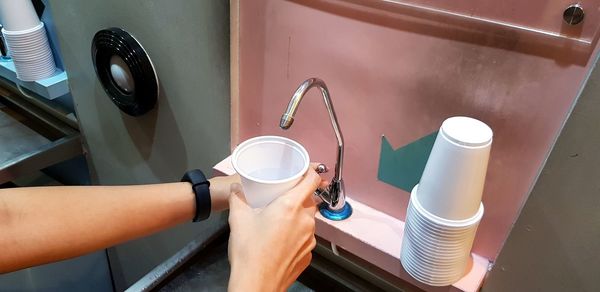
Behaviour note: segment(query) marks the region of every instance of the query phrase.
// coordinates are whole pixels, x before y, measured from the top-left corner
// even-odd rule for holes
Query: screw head
[[[572,4],[567,7],[563,13],[563,19],[567,24],[572,25],[576,25],[582,22],[585,14],[583,9],[579,3],[575,4]]]
[[[326,165],[324,164],[319,164],[316,169],[316,172],[319,173],[327,173],[328,171],[328,169]]]

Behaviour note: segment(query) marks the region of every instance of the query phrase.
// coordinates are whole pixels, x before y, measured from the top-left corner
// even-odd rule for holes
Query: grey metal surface
[[[155,288],[164,283],[167,278],[189,261],[192,257],[205,248],[218,237],[223,235],[224,232],[228,232],[228,228],[224,227],[220,231],[209,238],[203,237],[193,240],[171,257],[153,269],[147,274],[126,290],[127,292],[146,291],[151,291]]]
[[[3,143],[0,143],[0,172],[6,164],[11,162],[14,158],[22,156],[36,150],[46,144],[51,143],[48,139],[37,133],[23,124],[5,111],[10,110],[4,105],[0,104],[0,140]]]
[[[171,291],[176,292],[193,291],[227,291],[230,269],[229,263],[227,257],[227,246],[226,242],[212,249],[203,256],[195,263],[181,271],[178,275],[165,285],[158,290],[164,292]]]
[[[61,121],[73,129],[78,129],[78,122],[73,113],[73,108],[69,109],[71,101],[66,101],[72,97],[68,94],[54,100],[48,100],[26,89],[17,87],[17,85],[5,79],[0,78],[0,95],[7,96],[18,96],[20,100],[25,101],[44,111],[47,114]]]
[[[115,0],[99,1],[57,0],[50,1],[62,54],[69,77],[69,81],[86,147],[89,152],[88,159],[94,183],[103,184],[129,184],[177,181],[186,170],[196,168],[207,170],[230,153],[229,76],[229,12],[228,1],[215,0],[207,1],[149,1],[143,0],[127,1]],[[93,36],[98,30],[108,27],[120,27],[133,35],[149,54],[157,71],[161,90],[156,108],[143,116],[135,118],[122,114],[106,95],[96,77],[92,64],[90,49]],[[201,236],[209,237],[225,224],[226,217],[216,213],[212,218],[201,223],[183,225],[143,239],[129,242],[109,250],[111,268],[117,290],[124,290],[156,266],[174,254],[190,241]]]
[[[5,104],[0,104],[0,183],[8,182],[21,176],[74,157],[82,153],[79,133],[31,104],[22,100],[17,96],[8,93],[0,87],[0,96]],[[43,127],[60,133],[64,136],[52,141],[25,125],[31,119],[38,123]],[[15,111],[15,107],[31,116],[26,117]],[[5,105],[11,105],[11,108]]]
[[[546,164],[487,280],[482,291],[600,291],[600,281],[598,277],[600,269],[600,181],[598,177],[600,170],[600,98],[600,67],[596,65],[552,151]]]
[[[7,292],[32,292],[30,291],[45,292],[79,291],[98,292],[111,292],[113,289],[110,280],[110,272],[108,268],[106,255],[104,251],[99,251],[87,255],[68,260],[27,269],[7,274],[0,275],[0,291]]]

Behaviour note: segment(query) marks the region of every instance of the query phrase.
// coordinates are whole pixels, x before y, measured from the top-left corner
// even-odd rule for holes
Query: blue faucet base
[[[353,212],[351,205],[346,201],[344,206],[342,209],[336,210],[332,210],[328,208],[328,204],[326,203],[321,203],[319,206],[319,210],[322,215],[329,220],[338,221],[346,219],[352,215],[352,210]]]

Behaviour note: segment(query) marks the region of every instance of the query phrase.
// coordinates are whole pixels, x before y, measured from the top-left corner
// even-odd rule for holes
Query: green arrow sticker
[[[378,179],[386,183],[397,187],[410,193],[415,185],[418,184],[433,146],[438,132],[436,131],[406,145],[394,150],[388,140],[382,135],[380,158],[378,172]]]

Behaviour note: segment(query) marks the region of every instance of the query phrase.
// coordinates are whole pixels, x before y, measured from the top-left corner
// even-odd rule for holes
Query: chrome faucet
[[[352,209],[349,203],[346,202],[344,184],[342,177],[344,150],[344,141],[327,87],[323,80],[316,78],[311,78],[304,81],[298,88],[293,95],[286,110],[282,116],[280,122],[280,127],[285,130],[289,129],[292,125],[294,121],[294,117],[301,101],[307,91],[314,87],[318,87],[320,90],[331,121],[332,126],[337,140],[337,157],[334,176],[327,189],[319,189],[314,193],[324,201],[319,208],[322,215],[327,218],[333,220],[342,220],[348,218],[352,213]],[[327,168],[323,165],[319,165],[318,172],[324,172]]]

